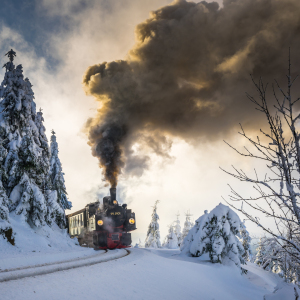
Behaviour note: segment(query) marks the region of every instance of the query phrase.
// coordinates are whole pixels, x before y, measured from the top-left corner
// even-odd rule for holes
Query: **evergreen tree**
[[[52,219],[56,217],[53,214],[54,209],[57,205],[48,199],[48,185],[47,187],[49,168],[49,148],[43,124],[42,112],[36,113],[36,108],[32,86],[28,78],[24,79],[22,65],[14,66],[13,61],[16,54],[12,49],[6,54],[10,61],[5,64],[6,72],[0,87],[0,109],[1,113],[0,118],[0,139],[2,142],[0,149],[1,165],[1,178],[3,191],[9,196],[8,205],[9,210],[23,215],[28,223],[35,226],[41,226],[47,223],[52,224]]]
[[[151,222],[148,227],[147,236],[145,242],[145,248],[153,247],[154,248],[161,248],[160,235],[159,226],[158,221],[159,217],[157,213],[157,206],[159,202],[159,200],[158,199],[155,203],[153,210]]]
[[[240,233],[241,239],[240,239],[242,243],[243,247],[245,251],[244,258],[246,261],[250,261],[251,251],[250,242],[251,244],[251,238],[248,231],[247,230],[245,224],[245,222],[242,222],[241,225]]]
[[[180,214],[179,213],[175,216],[177,216],[177,218],[175,222],[174,228],[174,232],[177,238],[178,244],[179,247],[182,241],[182,236],[180,222],[179,218]]]
[[[201,256],[206,253],[212,263],[224,263],[226,264],[232,262],[239,267],[245,263],[244,257],[245,251],[238,238],[241,225],[241,221],[236,213],[227,206],[220,204],[209,213],[207,212],[197,220],[195,225],[189,232],[183,243],[182,250],[184,253],[188,253],[194,256]]]
[[[58,195],[56,190],[47,189],[45,192],[45,196],[47,204],[47,213],[46,222],[51,226],[54,222],[61,228],[65,228],[66,222],[65,211],[62,206],[58,203]],[[49,188],[50,184],[48,184]]]
[[[7,152],[5,148],[0,143],[0,237],[1,235],[9,239],[10,242],[13,242],[8,238],[11,238],[12,233],[12,229],[9,222],[9,212],[10,200],[7,196],[5,189],[3,188],[2,181],[3,180],[7,178],[7,175],[4,168],[4,162],[7,155]],[[9,232],[11,232],[9,237],[8,234]]]
[[[4,235],[4,232],[10,229],[11,227],[9,223],[9,213],[8,204],[9,200],[4,189],[2,185],[2,183],[0,180],[0,235]]]
[[[169,249],[178,249],[178,242],[177,235],[176,235],[174,226],[170,225],[168,235],[167,235],[163,246]]]
[[[51,143],[50,147],[51,151],[50,164],[50,174],[49,172],[51,182],[53,189],[57,191],[57,201],[63,209],[71,209],[72,205],[72,203],[68,200],[66,195],[67,195],[65,184],[64,176],[63,175],[61,163],[58,157],[58,144],[56,140],[55,132],[52,129]]]
[[[27,221],[37,226],[43,225],[46,211],[46,206],[44,196],[38,190],[41,185],[43,171],[41,167],[42,163],[42,150],[36,142],[34,138],[35,125],[32,118],[31,109],[31,102],[33,102],[33,95],[28,93],[28,80],[24,81],[22,65],[15,67],[12,61],[14,57],[10,57],[11,61],[5,64],[6,70],[5,76],[1,86],[1,93],[2,99],[1,103],[2,117],[0,125],[0,137],[5,141],[3,145],[6,149],[8,153],[4,164],[6,173],[8,174],[7,182],[3,181],[5,188],[12,201],[10,209],[15,210],[17,214],[23,214]]]
[[[268,238],[266,237],[262,237],[259,242],[256,256],[255,263],[262,267],[264,270],[271,271],[277,274],[285,280],[285,282],[298,284],[300,277],[300,268],[297,256],[297,252],[290,246],[282,241],[279,242],[276,238],[272,237]]]
[[[257,251],[254,263],[260,266],[264,264],[265,258],[267,251],[266,246],[266,242],[267,238],[265,237],[263,237],[259,239],[258,248],[257,246],[256,251]]]
[[[181,244],[185,238],[188,234],[188,233],[193,226],[193,223],[191,221],[191,216],[192,216],[189,212],[189,211],[185,214],[186,218],[185,223],[184,222],[184,227],[182,231]]]

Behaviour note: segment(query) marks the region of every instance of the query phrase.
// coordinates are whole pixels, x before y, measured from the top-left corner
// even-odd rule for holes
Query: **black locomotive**
[[[85,208],[74,213],[67,215],[67,225],[69,233],[71,237],[77,237],[80,245],[90,247],[94,247],[94,249],[107,249],[126,248],[131,246],[131,233],[128,233],[136,229],[135,213],[128,209],[126,204],[120,205],[116,198],[116,188],[110,188],[110,196],[103,197],[103,204],[96,202],[88,204]]]

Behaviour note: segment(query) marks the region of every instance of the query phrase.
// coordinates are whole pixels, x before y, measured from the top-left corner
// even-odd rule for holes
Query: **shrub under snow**
[[[181,247],[182,252],[194,256],[199,257],[205,254],[209,256],[210,261],[213,263],[217,263],[230,264],[232,261],[236,266],[241,267],[241,264],[245,264],[244,256],[245,252],[244,248],[238,237],[240,235],[240,231],[242,224],[241,220],[235,212],[227,206],[220,204],[209,213],[207,212],[197,220],[195,226],[190,230]]]

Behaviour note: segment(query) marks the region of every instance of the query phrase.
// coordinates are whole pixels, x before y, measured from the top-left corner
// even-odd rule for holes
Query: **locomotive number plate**
[[[114,215],[121,215],[121,213],[119,212],[112,212],[109,214]]]
[[[113,241],[118,240],[119,240],[119,235],[117,234],[112,234],[112,239]]]

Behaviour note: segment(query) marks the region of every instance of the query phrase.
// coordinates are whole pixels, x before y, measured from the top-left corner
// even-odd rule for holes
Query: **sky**
[[[260,162],[250,161],[236,154],[223,140],[241,149],[246,143],[238,133],[240,123],[254,136],[265,123],[245,96],[245,92],[255,92],[249,74],[271,80],[275,77],[283,81],[287,63],[288,46],[292,47],[296,67],[300,65],[296,52],[299,42],[295,37],[300,28],[295,13],[298,3],[293,0],[284,1],[254,0],[228,0],[217,3],[199,5],[195,2],[159,0],[72,0],[14,1],[2,0],[0,14],[0,61],[3,65],[7,59],[4,55],[12,47],[17,53],[16,64],[22,64],[25,76],[29,78],[33,86],[37,108],[42,107],[49,141],[52,128],[56,133],[69,199],[74,204],[71,213],[108,194],[109,188],[99,165],[102,159],[97,152],[97,145],[103,141],[103,132],[116,124],[116,128],[126,127],[126,134],[121,136],[119,145],[123,151],[123,156],[118,158],[120,174],[118,178],[117,193],[119,201],[126,203],[136,214],[138,228],[132,235],[135,243],[139,238],[144,241],[155,201],[160,200],[158,208],[162,241],[179,211],[182,226],[185,219],[185,212],[190,211],[194,220],[227,198],[230,191],[229,184],[246,195],[253,194],[252,187],[237,181],[219,168],[230,170],[232,165],[251,173],[255,168],[264,173],[264,167]],[[246,225],[254,237],[262,232],[247,220]],[[3,79],[4,68],[0,73]]]

